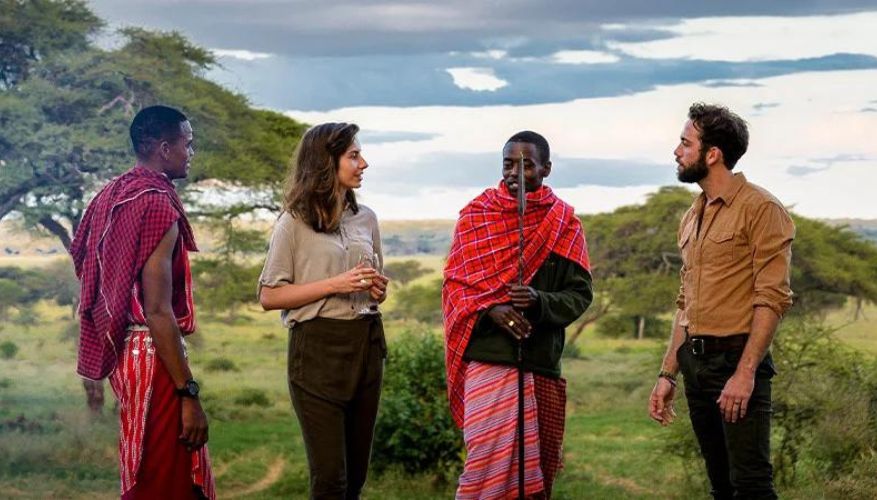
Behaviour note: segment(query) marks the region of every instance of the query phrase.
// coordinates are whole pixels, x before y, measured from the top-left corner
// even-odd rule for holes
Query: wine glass
[[[377,253],[363,250],[359,255],[358,264],[364,267],[378,270],[379,259]],[[360,314],[372,314],[377,312],[378,304],[375,300],[372,299],[368,290],[361,292],[364,298],[362,306],[358,312]]]

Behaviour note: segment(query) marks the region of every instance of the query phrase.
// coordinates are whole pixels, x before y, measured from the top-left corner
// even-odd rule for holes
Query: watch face
[[[200,390],[199,386],[197,382],[193,380],[187,381],[185,389],[191,396],[196,397],[199,395]]]

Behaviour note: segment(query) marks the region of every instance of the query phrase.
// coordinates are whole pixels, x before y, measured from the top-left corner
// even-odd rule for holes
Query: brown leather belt
[[[745,346],[749,338],[749,333],[745,333],[726,336],[715,336],[701,335],[689,336],[685,342],[693,355],[697,356],[720,352],[742,350]]]

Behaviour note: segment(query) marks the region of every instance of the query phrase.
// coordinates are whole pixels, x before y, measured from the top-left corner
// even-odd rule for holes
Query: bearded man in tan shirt
[[[699,184],[702,191],[682,219],[678,233],[678,243],[682,259],[681,282],[672,334],[649,404],[650,417],[665,426],[676,416],[673,407],[677,373],[682,372],[691,420],[703,456],[715,499],[776,499],[770,453],[771,378],[776,374],[769,349],[780,319],[793,302],[789,281],[791,249],[796,227],[781,203],[766,190],[747,181],[743,174],[731,172],[748,147],[748,129],[745,121],[725,107],[696,103],[690,107],[678,147],[674,150],[679,181]]]

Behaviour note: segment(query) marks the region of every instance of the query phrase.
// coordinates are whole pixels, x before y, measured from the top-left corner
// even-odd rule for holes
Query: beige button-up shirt
[[[748,182],[741,172],[734,176],[732,185],[708,204],[703,192],[694,202],[682,219],[678,233],[678,243],[683,263],[681,270],[681,285],[676,305],[683,311],[679,324],[687,326],[690,335],[711,335],[722,336],[749,332],[755,307],[770,307],[780,318],[792,304],[792,293],[790,286],[791,243],[795,235],[795,226],[788,213],[777,199],[764,189]]]
[[[376,269],[383,270],[383,261],[378,224],[375,213],[367,207],[359,204],[359,211],[356,215],[349,209],[344,209],[339,230],[333,233],[319,233],[301,219],[284,211],[275,224],[267,257],[259,280],[257,297],[263,286],[276,287],[286,284],[314,282],[335,276],[356,266],[362,255],[368,256],[377,255]],[[348,294],[335,294],[295,309],[283,310],[280,317],[286,327],[318,317],[337,319],[355,319],[375,303],[370,300],[368,291]]]

